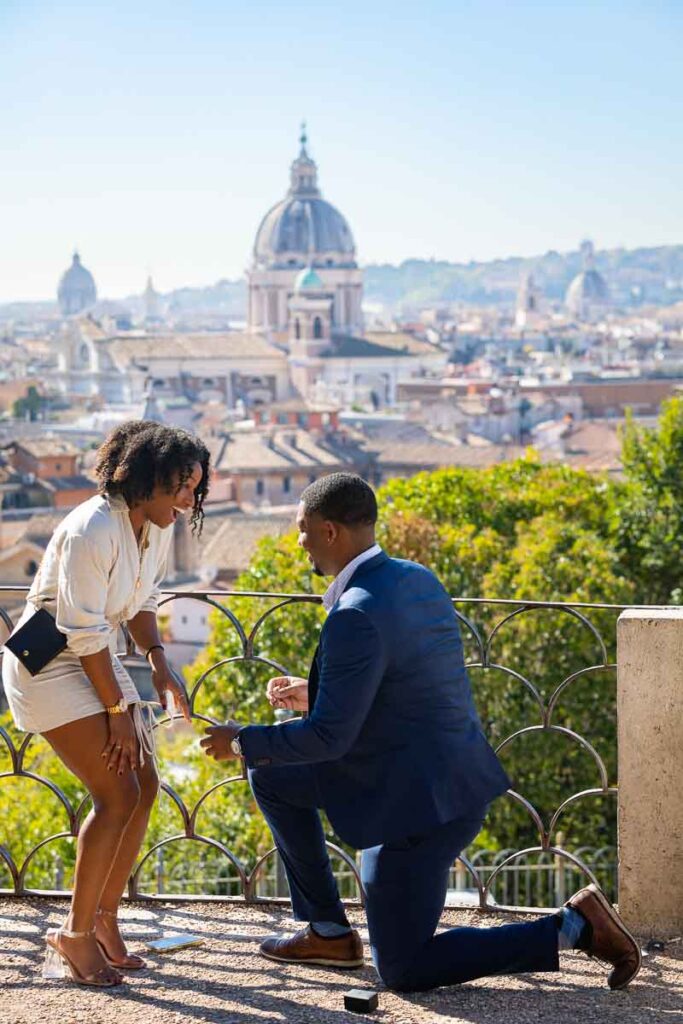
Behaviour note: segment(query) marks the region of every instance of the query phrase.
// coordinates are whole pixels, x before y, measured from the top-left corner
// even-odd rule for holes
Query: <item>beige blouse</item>
[[[128,506],[121,496],[98,495],[83,503],[69,513],[57,528],[50,541],[28,597],[31,604],[44,607],[54,615],[58,629],[66,635],[69,650],[80,657],[98,652],[114,642],[118,625],[134,617],[140,610],[157,612],[160,586],[164,578],[173,531],[172,527],[162,529],[149,522],[146,542],[139,548],[130,520]]]

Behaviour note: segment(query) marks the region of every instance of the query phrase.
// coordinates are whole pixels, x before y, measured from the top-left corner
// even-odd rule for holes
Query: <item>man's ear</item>
[[[329,547],[336,542],[340,534],[340,525],[332,521],[327,520],[325,521],[326,539]]]

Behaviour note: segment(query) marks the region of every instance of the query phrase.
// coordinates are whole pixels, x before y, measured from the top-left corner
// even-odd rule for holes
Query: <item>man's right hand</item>
[[[267,685],[267,697],[273,708],[304,712],[308,712],[308,681],[299,677],[281,676],[270,679]]]

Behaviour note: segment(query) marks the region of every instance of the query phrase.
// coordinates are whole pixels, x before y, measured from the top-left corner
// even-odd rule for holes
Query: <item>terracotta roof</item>
[[[354,465],[359,454],[356,445],[345,445],[339,440],[316,440],[312,434],[300,429],[285,428],[271,433],[256,431],[230,434],[216,463],[217,471],[233,473],[272,471],[323,466],[329,469],[338,468],[342,469]]]
[[[27,521],[19,539],[28,541],[36,544],[43,548],[46,547],[52,535],[67,513],[66,510],[62,513],[48,514],[37,514]]]
[[[368,332],[364,337],[346,336],[335,337],[331,347],[322,353],[322,358],[391,358],[430,354],[435,355],[442,354],[442,350],[409,334],[400,332]]]
[[[585,420],[578,423],[563,437],[564,451],[561,461],[576,468],[581,468],[591,471],[620,472],[622,467],[621,456],[621,443],[618,433],[619,422]]]
[[[223,519],[220,527],[208,543],[202,548],[202,562],[220,572],[236,575],[248,567],[259,540],[264,537],[273,536],[277,537],[294,529],[294,512],[288,515],[257,515],[235,514],[227,516]]]
[[[522,447],[496,445],[478,437],[473,444],[457,443],[441,436],[435,436],[423,425],[396,418],[360,419],[354,422],[349,416],[350,433],[357,441],[363,439],[366,449],[372,451],[380,467],[392,468],[429,469],[452,466],[481,467],[521,456],[523,451]]]
[[[19,447],[36,458],[67,456],[79,456],[80,450],[72,442],[56,437],[44,437],[40,438],[16,438],[8,447]]]
[[[126,363],[133,361],[150,361],[166,359],[235,359],[256,358],[274,363],[285,363],[286,356],[257,335],[235,332],[216,333],[176,334],[133,337],[119,336],[110,341],[113,358]]]
[[[521,457],[524,451],[521,447],[496,445],[474,446],[463,444],[416,443],[392,442],[384,444],[373,443],[373,451],[377,453],[377,465],[384,468],[403,467],[419,470],[453,467],[464,467],[481,468],[501,462]]]
[[[82,474],[77,475],[61,477],[52,477],[36,480],[36,486],[40,486],[49,491],[87,490],[93,494],[97,491],[97,483],[89,477]]]

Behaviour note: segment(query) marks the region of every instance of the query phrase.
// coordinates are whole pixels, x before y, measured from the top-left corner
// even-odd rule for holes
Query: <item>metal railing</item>
[[[553,807],[537,808],[532,793],[524,791],[524,774],[494,807],[504,808],[497,823],[496,850],[472,848],[460,857],[452,872],[451,891],[473,894],[478,907],[558,906],[571,887],[588,880],[601,884],[613,899],[616,894],[616,713],[600,691],[592,694],[596,677],[614,676],[615,664],[608,651],[614,641],[616,619],[623,606],[464,598],[453,601],[460,624],[476,700],[483,679],[500,681],[498,686],[486,683],[497,707],[492,720],[480,706],[483,726],[503,760],[516,748],[534,739],[553,740],[580,753],[592,768],[591,783],[561,794]],[[162,762],[162,789],[182,824],[181,832],[170,830],[145,850],[130,881],[129,894],[137,898],[164,895],[238,897],[251,903],[282,896],[283,878],[274,849],[266,849],[248,865],[221,837],[202,831],[202,816],[216,794],[247,786],[243,773],[224,775],[188,800],[178,779],[178,766]],[[2,801],[13,801],[7,789],[23,781],[43,788],[44,796],[66,819],[67,827],[55,830],[52,818],[33,815],[21,832],[27,847],[17,854],[14,842],[0,830],[0,891],[20,895],[51,890],[55,877],[66,887],[68,879],[60,844],[74,843],[89,803],[67,792],[64,782],[51,777],[47,749],[34,765],[31,753],[41,738],[0,727],[0,820],[7,820]],[[205,669],[190,685],[191,710],[196,723],[212,723],[215,719],[197,710],[203,690],[209,685],[220,692],[221,673],[245,666],[260,666],[269,672],[292,674],[258,646],[270,617],[300,604],[320,604],[319,596],[251,592],[167,592],[163,602],[188,599],[205,603],[229,627],[236,652]],[[363,898],[356,855],[332,839],[328,842],[344,897]],[[550,616],[548,632],[533,631],[532,668],[547,676],[547,664],[555,665],[561,673],[543,688],[522,663],[526,656],[524,623],[537,616]],[[575,823],[571,844],[562,833],[563,821],[596,799],[606,799],[606,811],[590,815],[584,834],[578,835]],[[581,639],[571,647],[586,663],[570,665],[562,652],[567,629],[558,622],[568,623]],[[571,692],[589,683],[592,692],[580,715],[566,709]],[[246,603],[257,607],[256,621],[247,628],[229,605]],[[174,846],[192,843],[193,858],[171,856]],[[501,718],[507,702],[513,712],[513,728],[507,730]],[[599,722],[603,749],[589,734]],[[532,839],[522,845],[510,843],[510,833]],[[0,588],[18,597],[26,588]],[[499,656],[500,651],[520,662],[514,666]],[[0,608],[0,617],[10,629],[9,614]],[[487,821],[485,842],[490,848],[491,832]],[[542,775],[530,781],[543,785],[549,780]],[[526,700],[524,725],[518,721]],[[564,767],[558,774],[559,785],[566,774]]]

